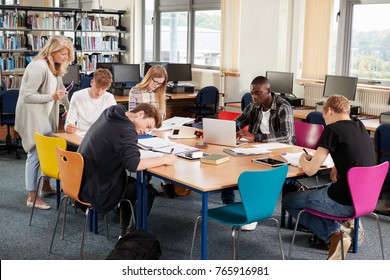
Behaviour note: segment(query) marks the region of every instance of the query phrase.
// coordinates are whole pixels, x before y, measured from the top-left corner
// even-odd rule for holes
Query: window
[[[390,23],[388,16],[390,13],[390,0],[366,0],[362,1],[350,0],[340,0],[340,14],[338,43],[337,54],[337,61],[339,61],[339,65],[336,64],[335,72],[341,73],[342,75],[355,76],[359,77],[359,82],[362,83],[376,84],[386,86],[390,86],[390,52],[389,48],[390,42]]]
[[[221,9],[220,4],[220,0],[146,0],[143,7],[144,21],[143,44],[144,44],[143,53],[143,61],[166,61],[178,63],[190,63],[198,67],[218,69],[220,65]]]

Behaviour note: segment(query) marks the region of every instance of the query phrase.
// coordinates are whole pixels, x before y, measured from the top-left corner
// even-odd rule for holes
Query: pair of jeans
[[[221,191],[221,199],[224,205],[225,204],[229,204],[234,202],[235,200],[235,195],[234,190],[230,189],[224,189],[222,190]]]
[[[353,206],[339,204],[328,196],[328,190],[332,183],[315,188],[309,189],[305,191],[287,193],[282,199],[282,205],[292,216],[296,218],[299,212],[305,208],[310,208],[332,216],[348,217],[353,216],[355,211]],[[303,212],[300,217],[299,223],[301,224],[311,231],[319,238],[329,245],[331,235],[336,232],[340,232],[340,226],[338,222],[333,220],[323,218],[304,212]]]

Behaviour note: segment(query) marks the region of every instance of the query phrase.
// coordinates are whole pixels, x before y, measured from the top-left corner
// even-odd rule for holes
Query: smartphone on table
[[[252,159],[253,162],[263,164],[268,166],[275,167],[281,166],[286,164],[290,164],[286,161],[284,161],[272,158],[266,157],[268,158],[260,158]]]

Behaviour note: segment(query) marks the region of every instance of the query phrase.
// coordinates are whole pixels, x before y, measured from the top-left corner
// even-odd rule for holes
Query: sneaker
[[[35,208],[43,210],[48,210],[52,207],[51,206],[38,198],[37,198],[35,206]],[[27,204],[26,202],[27,207],[28,207],[32,208],[33,206],[33,201],[30,201],[28,198],[27,200]]]
[[[255,230],[257,226],[257,222],[252,222],[254,223],[247,224],[241,227],[241,230],[244,231],[251,231]]]
[[[349,237],[344,234],[342,239],[344,252],[341,252],[340,233],[341,232],[337,232],[331,235],[331,237],[330,242],[328,246],[329,250],[329,254],[327,260],[342,260],[342,254],[344,255],[344,259],[346,259],[346,256],[350,246],[351,246],[351,241]]]

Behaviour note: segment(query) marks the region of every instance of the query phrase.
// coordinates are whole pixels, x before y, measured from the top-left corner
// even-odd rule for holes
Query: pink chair
[[[296,145],[312,149],[316,149],[318,145],[318,142],[321,136],[324,129],[323,125],[309,123],[300,121],[294,120],[294,125],[296,140]]]
[[[305,211],[313,215],[328,219],[340,221],[355,219],[355,225],[359,224],[359,217],[371,214],[375,216],[377,223],[382,253],[382,258],[385,259],[381,229],[378,216],[373,211],[375,210],[381,189],[389,167],[389,162],[385,162],[376,166],[366,167],[353,167],[348,171],[347,178],[352,199],[355,210],[355,215],[351,217],[339,217],[326,214],[320,212],[309,208],[305,208],[301,211],[298,214],[289,253],[289,259],[290,259],[294,242],[300,215]],[[358,226],[356,226],[354,234],[354,253],[357,253],[358,230]],[[341,251],[344,252],[343,248],[342,233],[340,236],[341,247]],[[344,255],[342,253],[342,259],[344,259]]]

